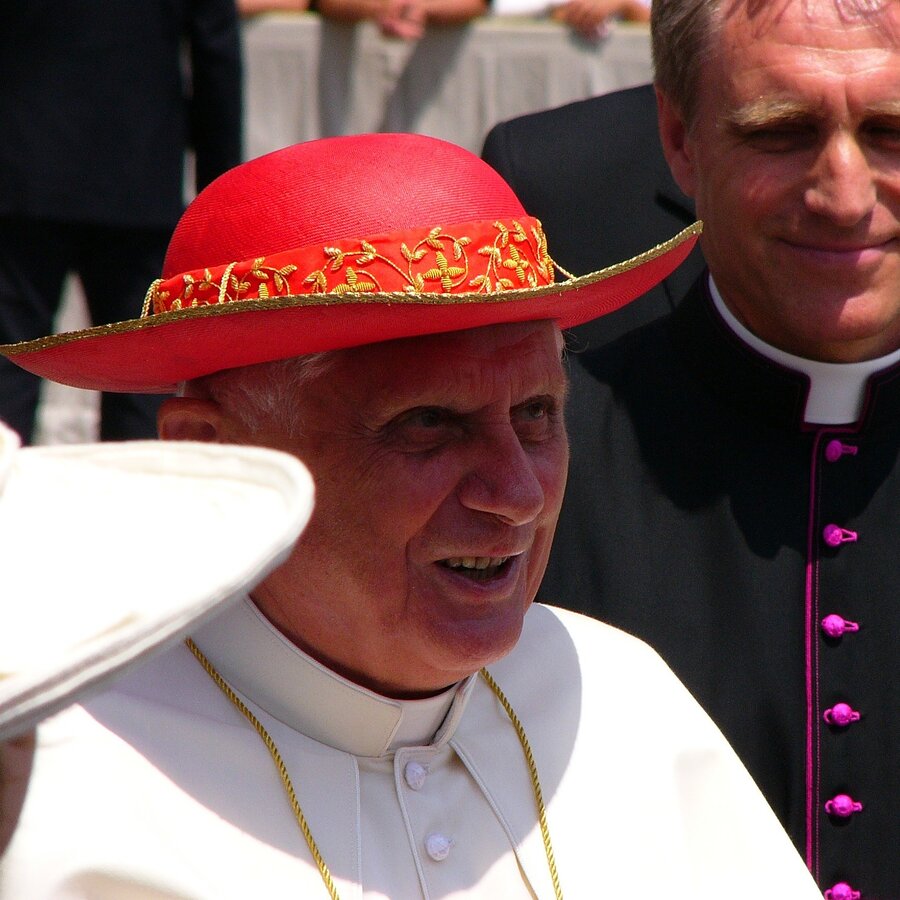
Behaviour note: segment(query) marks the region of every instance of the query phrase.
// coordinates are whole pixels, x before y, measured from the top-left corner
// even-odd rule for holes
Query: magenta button
[[[837,703],[832,708],[824,710],[823,719],[830,725],[843,727],[860,720],[860,712],[853,710],[847,703]]]
[[[861,896],[860,892],[855,890],[848,884],[842,882],[836,884],[831,888],[825,891],[824,896],[825,900],[860,900]]]
[[[837,614],[830,614],[821,621],[821,628],[829,637],[836,638],[842,637],[845,632],[856,632],[860,629],[858,623],[846,620],[841,616]]]
[[[832,523],[825,526],[823,530],[823,538],[826,544],[831,547],[837,547],[844,543],[855,542],[858,538],[858,532],[843,528]]]
[[[855,455],[859,452],[856,446],[844,444],[840,440],[834,439],[826,444],[825,453],[825,457],[828,462],[833,463],[838,461],[844,455]]]
[[[827,814],[840,818],[848,818],[855,813],[862,811],[863,807],[862,803],[853,800],[850,796],[843,794],[839,794],[825,803],[824,808]]]

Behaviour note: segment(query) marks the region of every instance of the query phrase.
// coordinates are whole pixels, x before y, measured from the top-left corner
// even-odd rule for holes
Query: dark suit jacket
[[[181,212],[185,147],[192,143],[196,150],[198,187],[240,162],[241,84],[238,20],[232,0],[11,0],[0,6],[0,215],[132,227],[173,227]],[[192,88],[183,74],[184,61],[190,61]]]
[[[852,427],[803,426],[807,379],[757,355],[736,338],[711,305],[704,278],[673,312],[573,361],[568,423],[573,438],[569,483],[540,599],[582,610],[639,636],[656,648],[721,727],[765,793],[824,890],[844,881],[869,898],[900,898],[900,764],[900,702],[898,506],[900,499],[900,365],[871,377],[863,417]],[[863,804],[862,811],[846,819],[828,814],[828,801],[844,794]],[[825,721],[826,711],[843,702],[861,714],[860,720],[840,728]],[[839,615],[860,627],[835,640],[822,629],[828,615]],[[831,523],[856,533],[857,540],[832,548],[823,537]],[[850,449],[833,455],[835,441]]]
[[[696,220],[692,203],[675,184],[663,155],[658,134],[655,96],[651,85],[644,85],[510,120],[493,127],[486,139],[482,155],[511,185],[528,212],[543,221],[551,255],[566,270],[579,275],[625,260],[667,239]],[[605,342],[628,329],[670,311],[688,289],[704,265],[701,253],[696,248],[688,259],[670,278],[622,311],[573,330],[573,347]]]

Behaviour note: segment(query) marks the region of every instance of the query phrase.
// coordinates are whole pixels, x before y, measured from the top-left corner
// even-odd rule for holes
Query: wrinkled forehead
[[[557,323],[551,320],[531,321],[496,324],[395,340],[363,346],[347,352],[357,352],[362,356],[391,358],[397,356],[433,361],[441,357],[478,360],[496,364],[513,363],[527,355],[548,353],[552,356],[561,357],[564,346],[563,335]]]
[[[462,400],[468,398],[474,402],[507,392],[513,395],[535,391],[565,392],[566,380],[561,358],[564,347],[563,335],[555,322],[548,320],[501,324],[373,344],[338,352],[344,379],[363,379],[367,386],[367,395],[374,401],[431,394]]]
[[[757,37],[761,37],[771,30],[792,23],[804,31],[811,41],[815,44],[817,31],[824,30],[827,44],[827,32],[836,28],[847,31],[875,29],[883,37],[885,45],[900,46],[900,4],[895,0],[722,0],[713,13],[712,22],[714,27],[740,22],[749,24]]]

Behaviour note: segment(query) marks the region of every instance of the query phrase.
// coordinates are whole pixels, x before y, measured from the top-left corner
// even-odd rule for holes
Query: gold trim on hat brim
[[[703,222],[697,221],[673,237],[627,260],[589,274],[538,287],[508,290],[489,294],[472,292],[448,294],[438,293],[412,295],[402,292],[378,292],[330,294],[311,294],[291,295],[263,300],[249,300],[217,305],[200,306],[57,334],[12,344],[0,345],[0,353],[10,358],[44,350],[87,339],[159,327],[185,320],[296,307],[321,307],[377,304],[415,306],[431,305],[458,306],[469,304],[498,304],[569,293],[625,273],[667,254],[686,241],[700,236]]]

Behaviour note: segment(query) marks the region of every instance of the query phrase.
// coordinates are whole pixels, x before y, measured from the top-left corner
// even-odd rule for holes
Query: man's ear
[[[692,145],[690,141],[688,128],[680,109],[657,87],[656,92],[660,138],[664,154],[674,179],[683,192],[690,197],[695,197],[696,180],[695,175],[695,162]]]
[[[216,443],[226,442],[224,417],[218,404],[214,400],[183,397],[174,397],[166,400],[162,405],[157,415],[158,435],[163,440],[185,440]]]

